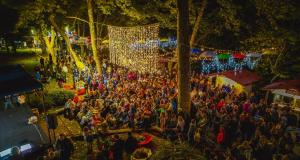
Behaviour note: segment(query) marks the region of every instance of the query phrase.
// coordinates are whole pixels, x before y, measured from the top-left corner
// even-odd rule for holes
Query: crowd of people
[[[86,58],[88,61],[87,67],[83,72],[79,72],[75,67],[72,67],[72,61],[64,62],[58,62],[58,68],[67,68],[73,70],[73,79],[75,83],[80,81],[84,81],[85,96],[75,95],[74,99],[67,100],[65,107],[66,109],[65,116],[71,119],[76,119],[80,124],[83,130],[84,136],[88,144],[92,144],[93,138],[87,138],[91,131],[94,133],[101,130],[126,128],[143,129],[150,132],[157,131],[164,137],[171,140],[178,140],[181,142],[187,142],[192,146],[198,148],[201,153],[209,159],[255,159],[259,160],[278,159],[296,159],[300,157],[295,152],[295,146],[300,143],[300,138],[299,131],[295,131],[294,128],[299,128],[300,124],[300,120],[297,115],[287,108],[281,108],[274,104],[268,104],[261,98],[252,92],[251,94],[241,93],[237,94],[235,89],[231,86],[217,86],[209,81],[206,76],[194,74],[191,78],[191,105],[189,114],[186,109],[178,107],[177,93],[178,94],[176,75],[175,71],[155,74],[143,74],[131,71],[127,69],[108,64],[103,64],[103,75],[98,75],[95,70],[93,60]],[[107,148],[104,144],[99,153],[106,158]],[[56,80],[65,82],[67,78],[57,78]],[[118,148],[113,151],[117,152]],[[115,139],[119,139],[118,135]]]

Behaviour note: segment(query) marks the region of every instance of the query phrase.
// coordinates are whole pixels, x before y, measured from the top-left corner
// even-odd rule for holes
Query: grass
[[[20,48],[16,49],[17,54],[20,55],[28,55],[30,53],[34,53],[41,54],[42,52],[41,48]],[[11,51],[10,50],[10,54],[9,52],[8,54],[6,50],[0,50],[0,54],[1,54],[13,55],[16,54]]]
[[[25,69],[27,71],[32,74],[34,73],[34,67],[39,64],[39,59],[41,55],[38,53],[41,53],[40,49],[35,49],[30,48],[26,49],[17,49],[17,53],[7,53],[3,51],[0,51],[0,65],[22,65]]]

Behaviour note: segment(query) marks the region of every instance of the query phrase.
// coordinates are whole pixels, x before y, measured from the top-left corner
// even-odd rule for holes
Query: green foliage
[[[299,68],[300,61],[299,56],[299,37],[300,30],[298,29],[297,22],[299,22],[300,12],[298,11],[300,6],[296,4],[295,0],[284,1],[268,0],[251,0],[252,4],[254,5],[256,10],[255,15],[255,20],[251,23],[247,23],[247,28],[251,28],[251,34],[246,37],[245,39],[241,39],[241,43],[243,47],[247,50],[251,50],[260,51],[265,54],[257,70],[260,73],[269,80],[273,80],[279,78],[285,79],[297,77],[300,72],[297,68]]]
[[[44,100],[44,104],[46,109],[48,109],[52,107],[61,106],[62,106],[65,104],[66,100],[74,97],[74,92],[68,90],[56,89],[55,90],[51,90],[45,93]],[[29,104],[33,107],[36,107],[40,109],[41,111],[43,108],[43,102],[42,95],[38,94],[29,94],[31,95],[27,95],[27,100],[29,100]]]

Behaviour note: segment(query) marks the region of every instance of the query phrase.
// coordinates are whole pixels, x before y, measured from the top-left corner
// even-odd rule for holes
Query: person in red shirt
[[[73,100],[73,102],[77,104],[79,101],[79,96],[76,94],[75,93]]]
[[[219,144],[223,144],[224,140],[224,136],[225,132],[224,134],[224,129],[225,128],[221,127],[218,134],[217,135],[217,143]]]
[[[218,112],[222,107],[224,107],[225,104],[224,99],[221,99],[217,105]]]

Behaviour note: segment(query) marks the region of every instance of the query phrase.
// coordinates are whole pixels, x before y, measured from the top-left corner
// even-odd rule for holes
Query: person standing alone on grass
[[[14,106],[11,99],[11,98],[10,94],[9,96],[5,96],[4,101],[5,99],[4,103],[5,107],[5,111],[8,107],[14,108]]]

